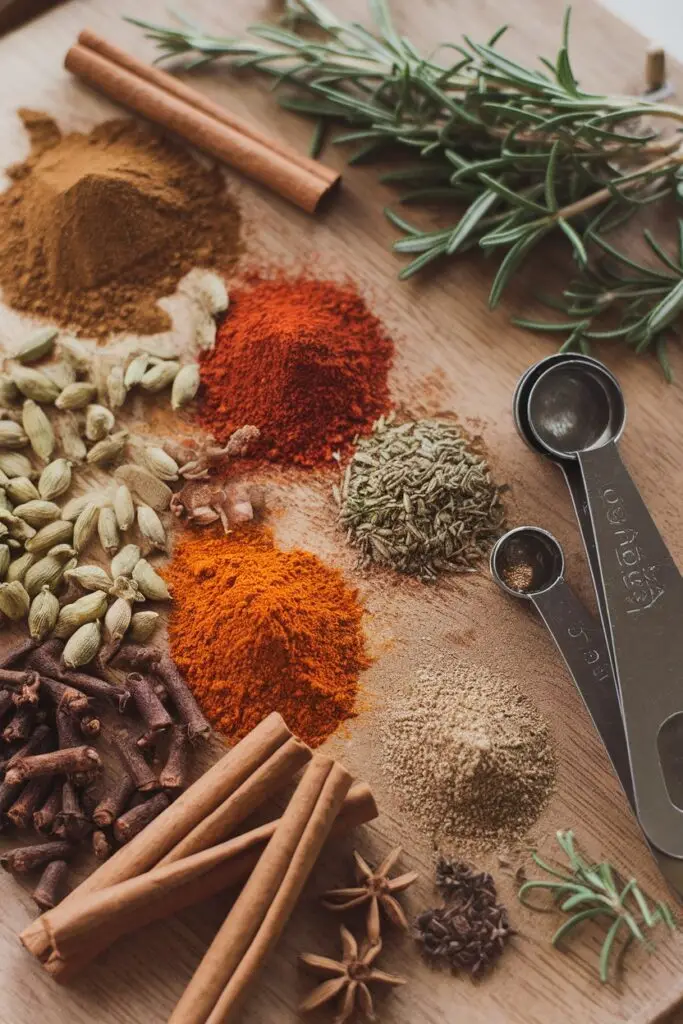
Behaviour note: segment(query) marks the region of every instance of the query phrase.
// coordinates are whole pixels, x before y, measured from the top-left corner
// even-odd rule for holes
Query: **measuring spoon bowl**
[[[577,459],[578,453],[598,448],[619,439],[625,426],[626,412],[623,394],[617,380],[606,367],[596,361],[590,363],[576,358],[547,367],[534,382],[529,390],[526,410],[529,426],[540,451],[552,459],[561,463]]]
[[[518,433],[527,446],[533,450],[542,454],[546,454],[545,449],[540,445],[531,428],[528,416],[528,400],[531,389],[540,376],[550,367],[567,362],[577,361],[595,365],[600,365],[591,357],[578,353],[568,352],[564,353],[560,352],[546,357],[529,367],[520,378],[516,386],[513,396],[513,416]]]
[[[548,589],[564,575],[564,556],[561,546],[550,533],[540,528],[524,526],[510,530],[495,543],[490,556],[490,566],[492,575],[501,588],[513,596],[528,599],[537,593]]]

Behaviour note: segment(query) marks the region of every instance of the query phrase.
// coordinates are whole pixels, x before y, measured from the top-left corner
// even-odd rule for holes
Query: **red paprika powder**
[[[393,358],[393,341],[351,284],[280,275],[270,279],[255,275],[231,293],[230,308],[218,332],[215,348],[204,356],[201,363],[202,390],[198,407],[200,421],[222,443],[233,430],[247,422],[261,429],[260,456],[270,460],[311,466],[331,460],[334,452],[348,448],[356,434],[365,430],[390,407],[387,375]]]

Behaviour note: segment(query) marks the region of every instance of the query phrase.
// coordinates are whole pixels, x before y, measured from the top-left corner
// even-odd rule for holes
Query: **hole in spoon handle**
[[[613,441],[601,447],[578,454],[593,528],[607,620],[621,700],[638,817],[645,833],[658,849],[683,859],[683,812],[674,806],[668,793],[658,754],[657,739],[662,722],[683,709],[683,580]]]

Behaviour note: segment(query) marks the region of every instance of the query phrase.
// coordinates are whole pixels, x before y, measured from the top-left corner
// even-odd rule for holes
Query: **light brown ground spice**
[[[85,335],[100,338],[116,332],[150,334],[167,330],[171,325],[169,315],[157,305],[158,298],[173,293],[179,280],[194,266],[228,269],[235,260],[239,245],[240,216],[219,168],[207,169],[179,145],[130,120],[105,122],[88,134],[62,134],[48,115],[26,110],[19,111],[32,143],[29,159],[7,170],[14,183],[0,197],[0,284],[4,301],[18,310],[45,318]]]
[[[521,839],[538,818],[554,787],[556,764],[548,727],[536,707],[513,683],[490,672],[485,666],[462,663],[451,667],[431,668],[418,672],[402,697],[386,710],[381,738],[383,767],[403,806],[429,831],[436,845],[468,853],[504,848]]]

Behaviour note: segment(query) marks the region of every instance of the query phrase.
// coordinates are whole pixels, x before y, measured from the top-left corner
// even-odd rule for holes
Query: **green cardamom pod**
[[[115,554],[111,562],[111,573],[113,578],[132,575],[134,569],[141,557],[141,552],[139,547],[134,544],[128,544]]]
[[[28,617],[28,624],[30,635],[35,639],[42,641],[52,632],[57,622],[60,609],[59,600],[50,590],[47,585],[32,599]]]
[[[89,450],[87,457],[87,463],[97,465],[105,465],[115,460],[124,450],[126,445],[128,433],[125,429],[109,436],[98,442]]]
[[[201,310],[200,315],[195,325],[194,339],[197,347],[203,351],[210,351],[214,349],[216,341],[217,329],[216,323],[212,316],[205,310]]]
[[[58,505],[53,502],[47,501],[39,498],[30,500],[18,505],[14,509],[14,515],[22,519],[35,529],[40,529],[48,524],[60,519],[60,510]]]
[[[182,367],[179,371],[173,382],[171,397],[171,404],[173,409],[176,410],[186,405],[195,398],[199,388],[200,382],[200,372],[198,364],[189,364]]]
[[[129,601],[123,598],[117,598],[107,610],[104,619],[104,638],[106,643],[116,642],[122,639],[130,624],[132,616],[131,605]]]
[[[133,358],[125,370],[124,379],[124,383],[127,390],[139,385],[149,365],[149,357],[147,353],[143,353]]]
[[[39,478],[38,487],[40,495],[46,500],[51,500],[66,492],[70,487],[72,478],[71,463],[62,457],[47,465]]]
[[[105,406],[98,404],[92,404],[87,407],[85,423],[85,433],[87,440],[94,442],[102,440],[113,430],[115,423],[115,418],[113,413]]]
[[[24,543],[36,535],[36,530],[32,527],[24,520],[10,512],[0,509],[0,522],[5,526],[10,537],[16,541]]]
[[[113,508],[107,506],[100,510],[98,521],[98,532],[101,544],[103,548],[110,557],[118,551],[120,541],[118,528],[115,514]]]
[[[0,406],[5,407],[13,404],[18,401],[20,393],[9,375],[5,373],[0,373]]]
[[[95,502],[90,502],[83,509],[76,520],[73,529],[73,546],[77,553],[82,552],[89,542],[97,529],[98,520],[100,513],[100,508]]]
[[[160,447],[156,446],[147,446],[144,450],[144,456],[145,462],[149,470],[158,478],[165,481],[174,481],[178,480],[178,463]]]
[[[38,360],[51,352],[59,332],[56,327],[44,327],[34,332],[23,342],[15,356],[16,359],[22,363],[30,363]]]
[[[70,521],[75,522],[85,507],[90,503],[101,504],[104,499],[100,501],[91,494],[89,495],[80,495],[71,499],[62,507],[61,514],[61,518]]]
[[[50,404],[54,403],[60,390],[53,380],[40,371],[26,366],[19,365],[13,367],[10,373],[11,378],[24,397],[41,403]]]
[[[0,544],[0,579],[5,579],[11,560],[11,555],[9,547],[5,544]]]
[[[175,361],[161,361],[146,371],[140,382],[141,387],[151,393],[157,393],[171,385],[180,369],[180,364]]]
[[[107,610],[107,594],[103,591],[95,591],[87,594],[71,603],[61,607],[54,632],[56,637],[63,639],[67,638],[85,623],[89,623],[101,618]]]
[[[62,451],[65,458],[74,463],[81,463],[86,459],[87,449],[80,432],[78,422],[72,412],[64,411],[57,421],[56,429]]]
[[[6,481],[4,487],[11,500],[16,504],[20,504],[39,499],[40,495],[34,483],[27,477],[16,477]]]
[[[97,389],[92,383],[84,381],[77,381],[63,389],[55,401],[55,405],[58,409],[65,410],[77,410],[83,408],[93,401],[97,393]]]
[[[113,505],[119,529],[124,532],[130,529],[135,519],[135,510],[131,493],[128,487],[124,484],[120,484],[117,489],[115,495]]]
[[[107,395],[110,409],[113,410],[121,407],[125,402],[127,391],[124,381],[124,372],[122,366],[116,365],[110,371],[107,377],[106,384]]]
[[[22,411],[22,422],[24,430],[36,455],[45,463],[49,461],[54,450],[55,442],[54,430],[50,421],[41,406],[31,399],[27,399],[24,403]]]
[[[8,478],[23,477],[27,477],[34,480],[38,475],[35,471],[29,459],[23,454],[16,452],[0,452],[0,469]]]
[[[72,634],[66,644],[62,656],[63,662],[67,669],[75,669],[87,664],[97,655],[101,641],[101,628],[99,622],[90,622],[83,625]]]
[[[137,509],[137,523],[141,534],[149,543],[154,548],[165,551],[167,547],[166,533],[158,515],[152,508],[146,505],[139,505]]]
[[[92,367],[92,357],[90,349],[77,339],[70,335],[62,335],[59,340],[58,347],[63,357],[74,369],[79,374],[87,375],[90,371]]]
[[[169,600],[171,596],[165,581],[154,569],[146,559],[140,559],[133,571],[133,578],[138,584],[144,596],[151,600]]]
[[[76,373],[72,365],[64,360],[43,367],[42,372],[47,376],[59,387],[60,391],[76,381]]]
[[[11,420],[0,420],[0,447],[11,449],[17,449],[25,447],[30,442],[21,425]]]
[[[0,584],[0,610],[12,621],[18,621],[26,617],[29,611],[30,601],[28,593],[20,581],[16,580],[9,583],[5,582]]]
[[[61,579],[65,571],[65,560],[64,556],[47,555],[29,567],[24,576],[23,583],[30,597],[34,597],[44,586],[54,589]]]
[[[85,565],[74,568],[64,573],[66,579],[73,579],[84,589],[88,591],[102,590],[108,592],[114,582],[109,575],[102,567],[93,565]]]
[[[160,621],[160,616],[157,612],[151,611],[143,611],[132,614],[128,635],[133,642],[138,643],[144,643],[153,635]]]
[[[28,570],[38,561],[38,556],[28,552],[13,560],[6,571],[5,578],[7,582],[12,582],[16,580],[23,582]]]
[[[56,545],[68,543],[72,538],[74,527],[72,523],[61,520],[57,520],[44,526],[30,539],[26,541],[25,547],[26,551],[40,555],[47,552]]]

